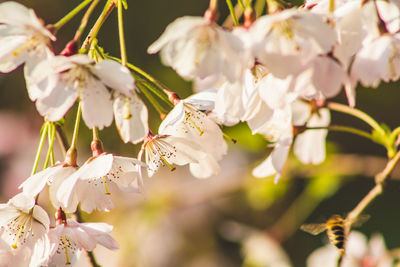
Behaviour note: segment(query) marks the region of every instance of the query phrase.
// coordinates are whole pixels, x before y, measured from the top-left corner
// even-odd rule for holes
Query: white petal
[[[161,123],[158,130],[159,134],[161,134],[165,135],[169,134],[167,130],[170,127],[172,127],[177,124],[182,122],[185,118],[185,114],[184,103],[183,101],[180,101],[168,114]]]
[[[80,225],[83,229],[96,239],[97,243],[98,243],[105,247],[109,249],[119,249],[119,245],[118,244],[108,233],[112,231],[113,227],[112,226],[105,223],[84,223]]]
[[[148,127],[148,113],[146,105],[142,102],[136,94],[133,94],[130,98],[126,98],[122,96],[118,96],[114,101],[113,107],[114,111],[115,122],[121,137],[121,138],[125,143],[130,142],[136,144],[142,141],[147,136],[149,128]]]
[[[105,176],[111,169],[113,163],[114,157],[112,154],[103,154],[99,156],[91,158],[86,162],[85,163],[77,172],[78,177],[82,178],[83,179],[87,179]]]
[[[51,121],[57,121],[61,120],[68,111],[74,104],[78,96],[78,91],[72,85],[66,84],[58,80],[52,90],[47,97],[39,98],[36,102],[36,107],[39,113],[46,118]]]
[[[26,180],[19,186],[19,189],[23,189],[24,194],[25,194],[30,197],[34,198],[37,194],[41,192],[47,183],[50,177],[57,173],[59,170],[63,168],[60,164],[59,166],[50,167],[42,171],[37,173]]]
[[[64,180],[59,187],[56,196],[57,201],[62,205],[62,207],[65,211],[70,213],[75,212],[78,204],[78,200],[76,195],[75,192],[75,187],[79,177],[76,172]]]
[[[147,52],[151,54],[157,53],[164,46],[169,42],[186,35],[188,33],[195,27],[206,23],[205,19],[201,17],[196,17],[186,16],[177,19],[168,26],[160,37],[148,48]]]
[[[216,89],[208,89],[199,93],[192,95],[184,100],[182,100],[186,103],[193,105],[196,109],[205,111],[209,111],[214,109],[214,105],[216,97],[217,91]]]
[[[82,92],[80,96],[82,105],[82,116],[87,126],[91,129],[94,127],[98,127],[100,131],[105,127],[110,126],[113,120],[113,110],[111,98],[110,94],[103,84],[93,79],[88,83],[86,88],[82,88]]]
[[[19,193],[9,200],[8,203],[12,205],[18,209],[23,211],[26,213],[28,213],[31,208],[34,207],[35,203],[35,199],[22,193]]]
[[[20,26],[24,25],[29,25],[31,21],[30,20],[30,10],[24,6],[14,1],[8,1],[1,4],[0,5],[0,23],[10,24]]]
[[[20,49],[29,39],[25,36],[9,36],[0,39],[0,72],[8,73],[14,70],[26,60],[28,53],[26,49]]]
[[[106,59],[96,64],[93,69],[94,74],[107,86],[124,94],[128,95],[133,92],[134,86],[134,80],[131,73],[126,67],[115,61]]]
[[[33,217],[36,221],[41,223],[44,228],[45,232],[47,232],[50,225],[50,221],[49,217],[47,213],[44,209],[37,205],[36,205],[33,207],[33,211],[32,215]]]
[[[294,152],[297,157],[305,164],[319,164],[325,160],[325,140],[329,130],[308,130],[301,134],[297,136],[295,141],[294,148]],[[329,125],[330,119],[330,115],[329,110],[325,109],[320,109],[319,114],[314,114],[311,118],[307,124],[308,127],[325,127]]]
[[[207,178],[220,172],[220,167],[216,160],[210,155],[207,155],[205,158],[201,159],[199,163],[191,163],[190,166],[190,171],[192,175],[198,178]]]

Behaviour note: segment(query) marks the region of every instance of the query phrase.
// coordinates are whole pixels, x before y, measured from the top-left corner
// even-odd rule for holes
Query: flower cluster
[[[144,168],[151,177],[161,166],[189,165],[190,172],[197,178],[206,178],[220,173],[219,162],[228,150],[221,127],[246,122],[253,134],[262,134],[272,149],[266,159],[252,171],[255,177],[274,176],[277,183],[292,146],[295,155],[305,164],[319,164],[325,160],[325,140],[330,122],[330,113],[325,104],[327,99],[334,97],[344,88],[350,107],[356,104],[355,87],[359,83],[367,87],[377,87],[381,81],[397,81],[400,76],[400,11],[397,1],[338,1],[334,10],[330,0],[307,1],[302,7],[274,11],[257,19],[252,12],[245,12],[244,25],[231,29],[220,26],[214,21],[216,10],[210,8],[203,17],[184,17],[176,19],[148,49],[151,54],[160,52],[163,64],[170,66],[182,77],[194,81],[196,94],[184,99],[163,87],[156,87],[158,96],[164,96],[173,110],[164,115],[156,135],[149,130],[147,107],[142,100],[142,87],[150,84],[136,79],[127,67],[126,56],[121,50],[121,61],[113,60],[97,45],[96,34],[88,36],[80,50],[73,47],[78,45],[81,29],[77,31],[77,37],[58,55],[52,49],[50,44],[56,40],[56,28],[52,25],[45,26],[33,11],[15,2],[0,3],[0,71],[7,74],[23,64],[28,95],[45,121],[45,125],[51,125],[63,119],[69,110],[78,102],[77,122],[72,143],[65,160],[35,173],[19,186],[22,192],[0,206],[0,261],[8,263],[17,261],[30,266],[74,264],[81,250],[92,251],[97,243],[111,249],[119,248],[109,233],[112,227],[103,223],[80,223],[65,216],[80,210],[90,213],[95,210],[108,211],[115,207],[110,196],[118,192],[142,192]],[[120,156],[105,152],[96,132],[111,125],[114,119],[122,141],[137,144],[143,142],[138,159]],[[93,129],[92,156],[79,168],[76,161],[76,138],[81,114],[88,128]],[[57,210],[56,225],[50,226],[49,214],[37,203],[38,196],[48,185],[51,203]],[[110,11],[117,1],[120,9],[123,0],[107,2]]]

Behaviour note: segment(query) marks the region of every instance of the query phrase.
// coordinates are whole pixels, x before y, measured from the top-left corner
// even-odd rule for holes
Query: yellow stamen
[[[103,181],[105,189],[105,193],[106,195],[110,195],[111,193],[108,191],[107,186],[106,180],[106,176],[101,177],[103,178]]]
[[[24,228],[24,225],[21,225],[17,234],[16,237],[15,243],[12,245],[12,248],[15,249],[18,247],[18,241]]]
[[[159,152],[160,151],[157,151],[160,156],[160,157],[165,164],[172,170],[170,171],[174,171],[176,168],[171,165]]]
[[[30,42],[26,42],[26,43],[22,45],[18,48],[12,52],[13,56],[16,56],[14,57],[18,56],[20,52],[27,48]]]
[[[69,259],[69,257],[67,245],[64,245],[65,255],[66,259],[66,263],[64,264],[69,265],[71,264],[71,263]]]
[[[197,126],[195,122],[191,119],[189,115],[187,115],[187,118],[199,132],[199,135],[202,136],[204,132]]]

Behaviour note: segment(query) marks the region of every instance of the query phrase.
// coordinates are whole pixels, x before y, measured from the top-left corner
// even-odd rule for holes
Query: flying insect
[[[313,235],[317,235],[321,233],[326,230],[329,239],[331,243],[338,248],[341,254],[343,254],[345,249],[345,245],[346,237],[345,228],[346,220],[339,215],[332,215],[325,223],[321,223],[305,224],[301,225],[300,229]],[[369,218],[369,215],[362,215],[351,225],[355,226],[359,226]]]

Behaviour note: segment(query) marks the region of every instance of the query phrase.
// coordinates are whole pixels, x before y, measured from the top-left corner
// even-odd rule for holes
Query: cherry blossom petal
[[[120,134],[121,138],[125,143],[130,142],[136,144],[142,141],[147,134],[149,129],[148,126],[148,111],[146,106],[139,98],[135,93],[130,98],[126,98],[121,95],[117,96],[114,100],[114,104],[113,105],[115,121],[118,130]]]
[[[113,108],[110,94],[103,84],[93,79],[89,81],[86,89],[81,92],[80,96],[82,105],[82,116],[87,126],[91,129],[96,126],[100,130],[105,127],[110,126],[113,120]]]
[[[115,61],[106,59],[99,62],[99,63],[95,64],[93,68],[93,72],[105,85],[126,95],[131,94],[134,88],[134,80],[131,73],[126,67]]]

